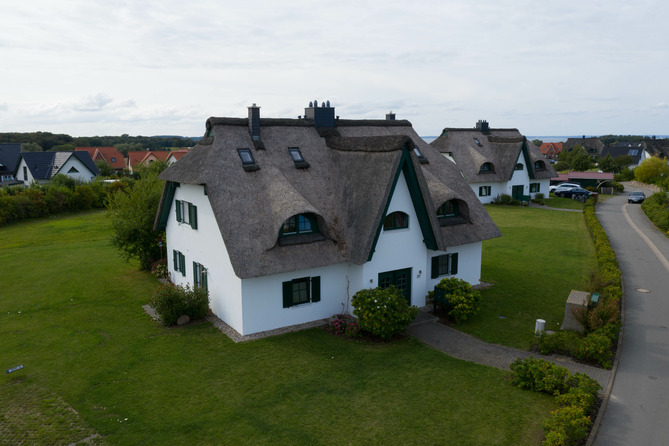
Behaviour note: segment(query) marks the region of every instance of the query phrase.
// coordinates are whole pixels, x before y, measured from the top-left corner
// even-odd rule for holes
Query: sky
[[[383,119],[390,110],[400,119],[408,119],[420,136],[439,135],[444,127],[474,127],[479,118],[487,120],[492,128],[517,128],[526,136],[628,134],[669,135],[669,3],[664,0],[443,0],[383,1],[169,0],[6,0],[0,10],[0,133],[45,131],[80,136],[111,135],[166,135],[203,136],[207,117],[247,117],[247,107],[254,103],[261,107],[261,117],[298,117],[310,101],[330,101],[341,119]]]

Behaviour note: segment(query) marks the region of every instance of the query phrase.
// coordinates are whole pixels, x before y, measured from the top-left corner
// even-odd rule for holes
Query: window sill
[[[315,234],[310,234],[290,236],[285,236],[279,237],[278,242],[279,246],[287,246],[299,244],[304,244],[311,243],[327,239],[320,233],[313,233]]]

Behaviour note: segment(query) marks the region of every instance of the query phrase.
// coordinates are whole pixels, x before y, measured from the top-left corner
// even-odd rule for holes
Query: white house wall
[[[336,314],[340,314],[346,311],[347,295],[347,277],[351,268],[358,267],[345,263],[325,267],[296,271],[249,279],[244,279],[242,283],[243,305],[243,328],[236,330],[244,335],[324,319]],[[283,298],[282,283],[294,279],[320,276],[321,300],[283,308]],[[350,297],[358,290],[350,288]]]
[[[214,216],[211,206],[202,186],[183,184],[176,188],[175,199],[189,202],[197,206],[198,229],[192,229],[189,224],[177,222],[174,200],[170,208],[170,213],[166,227],[167,241],[167,255],[170,277],[175,284],[193,286],[193,262],[201,263],[207,270],[207,282],[210,298],[210,308],[216,315],[239,332],[243,334],[242,307],[242,281],[234,273],[227,250]],[[185,277],[174,269],[172,250],[178,250],[185,256],[186,274]]]
[[[470,183],[470,186],[481,203],[485,204],[490,203],[498,196],[502,194],[510,194],[510,188],[508,193],[507,190],[507,182],[486,182],[484,183]],[[488,196],[479,196],[479,188],[482,186],[491,186],[491,194]]]
[[[543,193],[544,195],[548,195],[548,188],[550,185],[550,179],[530,179],[528,169],[521,151],[518,159],[515,164],[523,164],[523,170],[514,170],[510,180],[503,182],[494,182],[472,183],[469,184],[481,203],[486,204],[493,202],[495,198],[503,194],[512,196],[513,186],[523,185],[523,194],[533,198],[537,193],[530,193],[530,183],[539,183],[539,193]],[[479,191],[481,186],[491,186],[491,194],[488,196],[479,196]]]
[[[57,173],[66,175],[76,180],[84,182],[89,182],[93,180],[95,176],[88,167],[87,167],[76,157],[73,154],[60,168]],[[69,173],[70,169],[74,167],[78,172]]]
[[[26,160],[22,158],[17,169],[16,179],[23,181],[24,185],[28,186],[32,183],[34,179],[30,171],[27,167]],[[25,170],[26,175],[23,174]]]

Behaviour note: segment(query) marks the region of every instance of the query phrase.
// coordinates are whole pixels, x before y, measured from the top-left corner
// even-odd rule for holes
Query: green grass
[[[596,269],[594,247],[586,228],[583,213],[557,211],[548,209],[489,205],[486,209],[502,232],[502,237],[483,242],[482,281],[495,284],[490,288],[482,290],[481,311],[459,329],[486,341],[528,350],[536,340],[533,333],[536,319],[545,319],[547,329],[557,330],[562,322],[566,300],[571,289],[584,289],[591,271]]]
[[[6,369],[23,363],[24,369],[0,376],[0,444],[72,444],[99,433],[88,444],[130,445],[163,444],[386,444],[537,445],[543,437],[541,422],[555,405],[551,397],[513,388],[506,372],[453,359],[409,337],[392,343],[372,344],[350,341],[315,329],[239,344],[235,344],[209,323],[166,329],[150,319],[141,308],[158,284],[154,278],[137,270],[137,265],[124,263],[108,243],[110,226],[102,212],[89,213],[14,224],[0,229],[0,270],[4,273],[0,295],[0,368]]]

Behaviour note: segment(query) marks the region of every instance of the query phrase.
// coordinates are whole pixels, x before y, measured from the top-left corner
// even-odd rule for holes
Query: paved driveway
[[[607,233],[618,260],[623,276],[625,296],[624,303],[624,329],[620,357],[610,397],[594,443],[598,446],[637,445],[669,445],[669,238],[658,231],[647,219],[637,204],[627,204],[627,192],[597,205],[596,209],[599,220]],[[626,192],[644,189],[629,187]],[[644,190],[649,196],[651,191]]]

